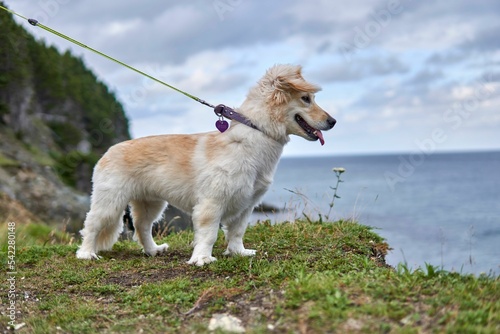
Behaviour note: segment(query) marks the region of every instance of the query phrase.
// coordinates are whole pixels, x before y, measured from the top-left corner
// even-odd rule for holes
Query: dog
[[[244,248],[243,239],[251,213],[271,184],[276,168],[284,147],[289,141],[289,135],[296,135],[311,141],[319,141],[324,145],[323,131],[332,129],[337,121],[315,103],[314,96],[321,88],[304,80],[301,73],[302,67],[294,65],[274,65],[249,92],[241,107],[234,110],[248,123],[233,119],[229,128],[223,132],[214,132],[186,135],[181,134],[149,136],[119,143],[113,146],[103,155],[94,168],[90,210],[87,214],[81,234],[84,238],[75,256],[80,259],[99,259],[98,251],[109,250],[117,240],[123,227],[120,219],[126,206],[130,202],[135,230],[134,239],[138,241],[147,255],[154,256],[167,252],[168,244],[156,245],[151,232],[153,222],[160,217],[167,202],[192,216],[194,233],[193,252],[188,262],[199,267],[217,260],[211,253],[221,225],[228,245],[223,255],[254,256],[257,250]]]

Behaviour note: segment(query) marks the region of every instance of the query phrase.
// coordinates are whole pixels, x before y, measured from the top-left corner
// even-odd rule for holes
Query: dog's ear
[[[270,98],[271,98],[271,103],[276,106],[284,104],[289,100],[290,95],[288,91],[283,83],[280,79],[280,77],[277,77],[272,86],[273,88]]]
[[[291,91],[313,93],[319,92],[320,88],[320,87],[306,81],[300,76],[299,78],[294,78],[287,81],[286,84],[290,92]]]
[[[294,66],[290,72],[281,74],[276,77],[272,85],[273,87],[273,91],[271,97],[273,104],[278,105],[288,102],[292,92],[305,92],[314,93],[320,90],[319,87],[304,80],[301,74],[301,66]]]

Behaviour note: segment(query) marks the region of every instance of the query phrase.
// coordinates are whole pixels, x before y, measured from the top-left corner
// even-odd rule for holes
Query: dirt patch
[[[381,243],[371,243],[371,251],[372,253],[370,259],[372,260],[380,267],[392,268],[391,266],[386,263],[386,256],[389,250],[392,250],[387,243],[383,242]]]
[[[103,281],[104,284],[114,284],[129,288],[130,287],[139,286],[143,284],[159,282],[166,280],[171,280],[180,277],[189,277],[193,279],[204,279],[211,280],[219,278],[219,276],[209,271],[201,270],[195,272],[189,264],[183,264],[174,267],[166,268],[161,268],[147,269],[140,271],[135,271],[127,270],[109,274]]]

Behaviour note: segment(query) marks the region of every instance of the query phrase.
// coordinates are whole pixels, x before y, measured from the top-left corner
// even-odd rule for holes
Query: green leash
[[[147,77],[148,78],[168,87],[200,103],[208,106],[215,109],[215,106],[195,96],[181,90],[158,79],[121,61],[114,58],[103,53],[80,42],[55,30],[52,29],[38,22],[37,20],[24,17],[24,16],[13,11],[5,7],[0,6],[0,8],[29,22],[31,25],[39,27],[55,35],[60,37],[81,47],[89,50],[112,61],[136,72]]]

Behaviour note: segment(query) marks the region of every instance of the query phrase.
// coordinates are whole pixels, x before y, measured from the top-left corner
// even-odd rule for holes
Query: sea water
[[[254,219],[270,219],[276,222],[308,217],[315,220],[321,215],[331,220],[343,218],[356,220],[360,223],[374,227],[376,232],[385,238],[393,249],[386,258],[388,264],[395,266],[399,263],[405,263],[413,269],[429,264],[451,271],[476,274],[487,273],[500,274],[500,152],[475,152],[469,153],[400,154],[356,156],[338,156],[315,158],[283,158],[279,163],[273,184],[264,197],[264,202],[286,210],[276,214],[254,214]],[[337,193],[340,197],[335,199],[330,209],[337,180],[333,167],[343,167],[346,171],[342,174]]]

